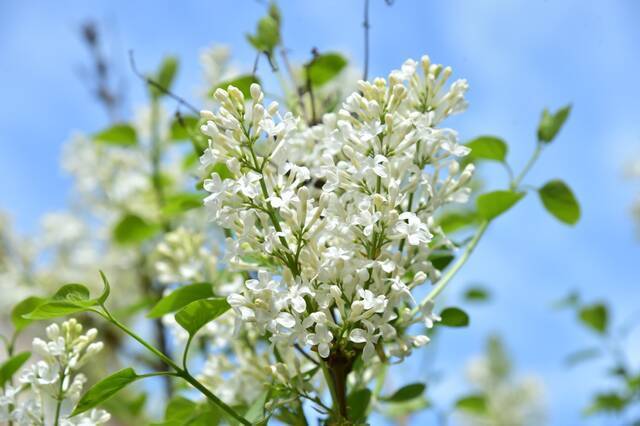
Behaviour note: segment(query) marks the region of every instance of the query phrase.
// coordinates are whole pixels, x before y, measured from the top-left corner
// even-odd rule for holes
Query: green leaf
[[[182,193],[174,194],[166,198],[164,206],[162,210],[163,215],[169,218],[171,218],[190,210],[201,207],[203,204],[203,195],[199,193],[193,193],[186,192]]]
[[[17,334],[21,331],[33,322],[33,320],[25,318],[23,316],[33,311],[40,305],[47,301],[46,299],[32,296],[25,299],[18,303],[13,309],[11,315],[11,319]]]
[[[392,403],[386,404],[384,411],[383,411],[386,416],[392,418],[404,417],[417,412],[425,410],[431,407],[432,403],[424,397],[420,397],[404,402],[396,403]]]
[[[565,363],[569,366],[574,366],[578,364],[598,357],[602,355],[602,351],[598,348],[590,348],[577,351],[571,354],[566,358]]]
[[[108,298],[110,294],[111,288],[108,280],[106,276],[102,270],[99,271],[103,284],[103,291],[101,295],[96,299],[97,303],[101,305],[105,303]]]
[[[629,403],[628,399],[616,393],[610,392],[612,393],[602,393],[596,395],[592,403],[588,408],[584,410],[583,414],[588,416],[602,412],[618,413],[624,410]]]
[[[72,416],[78,415],[91,409],[110,398],[122,389],[142,376],[137,375],[135,371],[131,368],[126,368],[109,376],[92,386],[82,397],[73,411]]]
[[[538,140],[547,143],[551,142],[556,136],[562,127],[569,115],[571,110],[571,105],[568,105],[551,114],[546,107],[543,111],[537,133]]]
[[[211,299],[203,299],[192,302],[180,310],[175,316],[176,321],[192,336],[202,327],[208,323],[221,315],[231,308],[225,298],[213,298]]]
[[[481,136],[466,144],[471,150],[467,158],[474,160],[489,160],[501,162],[505,161],[508,149],[507,144],[500,138],[493,136]]]
[[[450,252],[436,252],[429,256],[429,260],[433,266],[435,268],[440,271],[444,270],[449,264],[453,261],[454,257]]]
[[[487,412],[487,404],[486,397],[482,394],[475,394],[471,395],[465,396],[456,401],[455,405],[455,409],[466,412],[470,414],[481,415]]]
[[[251,85],[255,83],[260,84],[259,79],[252,75],[248,74],[246,75],[242,75],[234,79],[225,81],[219,84],[211,91],[211,96],[218,89],[227,90],[229,86],[233,86],[240,90],[244,94],[245,99],[251,99],[250,89]]]
[[[23,318],[30,320],[39,320],[55,318],[85,311],[96,305],[98,301],[90,299],[90,295],[89,291],[84,285],[72,283],[62,286],[50,299],[46,299],[35,307],[31,312],[23,314]]]
[[[553,309],[576,308],[579,306],[580,300],[580,296],[578,292],[574,290],[569,293],[568,295],[561,299],[553,302],[552,307]]]
[[[567,224],[573,225],[580,219],[580,207],[571,189],[561,180],[553,180],[548,182],[541,188],[538,191],[541,200],[546,210],[559,220]]]
[[[97,142],[111,145],[124,146],[129,146],[137,144],[137,137],[136,130],[130,125],[126,123],[119,123],[93,135],[93,139]]]
[[[178,59],[173,56],[167,56],[162,62],[156,75],[151,78],[165,90],[170,91],[178,69]],[[149,89],[153,98],[158,98],[164,95],[162,91],[152,85],[149,85]]]
[[[477,199],[477,208],[480,216],[487,220],[492,220],[508,210],[526,195],[523,193],[505,190],[499,190],[480,195]]]
[[[177,141],[181,141],[190,140],[192,134],[197,134],[199,131],[198,126],[200,122],[199,117],[188,115],[190,116],[185,116],[175,117],[171,124],[170,128],[170,132],[169,136],[171,140]]]
[[[310,81],[313,86],[319,87],[327,83],[339,75],[342,70],[346,67],[347,61],[341,54],[331,52],[333,53],[320,54],[313,59],[305,66]]]
[[[440,315],[441,316],[441,320],[440,324],[444,326],[451,327],[465,327],[469,325],[469,317],[467,313],[460,309],[455,307],[448,307],[443,310]]]
[[[56,291],[52,297],[52,300],[58,301],[79,302],[87,302],[90,298],[90,293],[88,288],[84,285],[75,283],[71,283],[63,286]]]
[[[268,15],[260,19],[257,24],[256,33],[253,35],[248,34],[246,37],[249,42],[254,48],[260,52],[266,52],[272,56],[274,48],[280,43],[280,24],[279,17]]]
[[[197,283],[178,288],[165,297],[162,298],[151,310],[147,315],[148,318],[158,318],[168,313],[174,312],[179,310],[185,306],[197,300],[209,298],[214,296],[211,283]]]
[[[391,395],[387,397],[380,397],[379,399],[386,402],[405,402],[421,396],[425,390],[426,385],[422,383],[413,383],[405,386],[401,388],[396,391]]]
[[[265,406],[269,397],[270,391],[266,390],[259,395],[248,408],[244,416],[247,420],[253,424],[259,422],[265,418]]]
[[[4,361],[0,366],[0,387],[4,387],[5,383],[11,380],[12,376],[18,371],[31,356],[31,352],[22,352]]]
[[[123,245],[129,245],[141,243],[143,241],[154,236],[161,228],[159,225],[145,221],[145,220],[138,216],[133,214],[125,214],[116,225],[113,231],[113,235],[116,242]]]
[[[357,422],[365,418],[370,403],[372,391],[367,388],[362,388],[354,391],[348,396],[347,401],[349,416],[350,419]]]
[[[482,302],[489,300],[490,296],[489,291],[486,289],[478,286],[474,286],[467,289],[464,294],[464,297],[467,301]]]
[[[442,229],[446,234],[454,232],[458,230],[466,228],[473,225],[477,223],[478,218],[476,213],[472,211],[463,211],[459,212],[453,212],[447,213],[442,216],[438,219],[437,223]]]
[[[592,305],[583,306],[578,312],[579,319],[588,327],[601,334],[605,334],[607,330],[608,320],[608,311],[606,306],[600,302]]]

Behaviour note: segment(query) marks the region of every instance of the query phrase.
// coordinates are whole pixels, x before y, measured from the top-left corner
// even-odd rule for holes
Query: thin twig
[[[185,107],[195,114],[199,114],[199,110],[183,98],[175,94],[154,80],[149,77],[142,74],[138,69],[135,62],[134,54],[133,49],[129,51],[130,64],[133,71],[136,76],[137,76],[147,84],[157,89],[166,95],[170,97],[176,101],[181,105]]]
[[[306,90],[309,94],[311,106],[311,125],[318,124],[317,117],[314,94],[310,74],[310,68],[315,62],[319,55],[317,48],[314,47],[311,52],[313,56],[311,61],[305,65],[306,83]]]
[[[369,13],[369,0],[364,0],[364,19],[363,23],[364,33],[364,63],[363,80],[367,80],[368,76],[369,66],[369,32],[370,28]]]
[[[294,344],[295,349],[299,351],[303,356],[316,365],[321,365],[314,359],[297,344]]]
[[[255,58],[252,70],[252,76],[255,77],[257,73],[258,69],[259,60],[261,53],[262,52],[258,52],[256,55],[256,58]]]

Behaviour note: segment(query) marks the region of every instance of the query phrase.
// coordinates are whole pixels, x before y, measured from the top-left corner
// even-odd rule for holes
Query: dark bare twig
[[[154,80],[149,77],[142,74],[138,69],[136,65],[134,54],[133,50],[129,50],[129,55],[130,63],[133,73],[147,84],[157,89],[163,93],[176,101],[181,105],[185,107],[195,114],[199,114],[199,110],[183,98],[175,94]]]
[[[314,47],[311,51],[312,55],[312,60],[305,65],[306,83],[306,90],[309,94],[311,106],[311,125],[314,125],[318,123],[313,89],[311,81],[310,72],[310,68],[315,62],[319,55],[318,49]]]
[[[87,78],[90,89],[98,100],[100,104],[104,106],[111,121],[117,121],[119,114],[119,110],[123,103],[124,97],[122,88],[119,90],[115,88],[116,84],[112,81],[113,77],[112,69],[108,61],[103,52],[101,41],[97,25],[91,21],[87,21],[80,28],[81,37],[88,49],[93,61],[91,70],[83,68],[79,71]]]
[[[314,359],[297,344],[294,344],[295,349],[303,355],[303,356],[316,365],[319,365],[319,363]]]
[[[256,58],[255,58],[252,70],[252,76],[255,77],[257,73],[258,69],[259,59],[261,54],[259,51],[256,55]]]
[[[364,33],[364,63],[363,80],[367,80],[368,76],[369,66],[369,51],[370,39],[369,34],[370,30],[369,9],[369,0],[364,0],[364,19],[363,23]]]

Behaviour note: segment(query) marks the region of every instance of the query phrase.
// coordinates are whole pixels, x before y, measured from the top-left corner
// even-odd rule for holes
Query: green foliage
[[[347,60],[341,55],[338,53],[332,52],[315,56],[305,67],[308,78],[312,86],[319,87],[327,83],[339,75],[341,71],[347,66]]]
[[[481,394],[471,394],[458,399],[455,404],[455,409],[474,415],[481,415],[487,413],[487,401],[485,395]]]
[[[435,252],[429,257],[429,261],[432,263],[433,267],[440,271],[444,270],[449,264],[453,261],[454,257],[450,252]]]
[[[177,72],[179,63],[177,58],[173,56],[167,56],[161,64],[156,74],[150,77],[164,89],[168,91],[170,90],[175,79]],[[159,98],[165,94],[162,91],[152,85],[149,85],[150,95],[155,99]]]
[[[386,402],[392,402],[396,403],[400,402],[404,402],[420,397],[424,392],[426,388],[426,385],[422,383],[413,383],[402,387],[396,391],[392,395],[385,397],[380,397],[379,399]]]
[[[481,302],[488,301],[490,297],[490,294],[488,290],[482,287],[478,286],[469,287],[465,292],[464,295],[465,300],[475,302]]]
[[[481,136],[473,140],[466,144],[471,150],[467,158],[472,161],[475,160],[490,160],[500,162],[505,162],[508,149],[507,144],[500,138],[493,136]]]
[[[553,180],[548,182],[541,188],[538,191],[541,200],[547,211],[559,220],[567,224],[573,225],[579,220],[580,214],[580,207],[571,189],[561,180]]]
[[[16,305],[14,307],[11,314],[11,320],[17,334],[33,322],[34,321],[23,316],[33,311],[38,306],[47,300],[42,298],[33,296],[25,299],[20,302]]]
[[[103,291],[99,297],[91,299],[89,290],[85,285],[73,283],[64,285],[49,299],[39,299],[40,303],[34,303],[28,306],[33,308],[32,310],[22,314],[22,318],[29,320],[39,320],[50,319],[64,316],[89,310],[102,304],[106,301],[110,293],[110,286],[105,275],[100,272],[103,283]],[[24,308],[26,312],[26,305]]]
[[[583,324],[594,331],[601,334],[606,334],[608,323],[608,311],[606,306],[601,303],[594,303],[596,304],[587,305],[580,308],[578,312],[578,317]]]
[[[176,321],[192,336],[202,327],[208,323],[221,315],[231,308],[225,298],[200,299],[190,303],[181,309],[175,316]]]
[[[199,404],[181,396],[176,396],[168,404],[165,411],[165,418],[163,422],[154,424],[156,426],[214,426],[220,424],[222,418],[222,414],[217,408],[210,404]]]
[[[161,299],[151,310],[147,315],[148,318],[158,318],[168,313],[174,312],[197,300],[209,298],[214,296],[212,286],[210,283],[198,283],[180,287]]]
[[[618,413],[624,410],[629,403],[629,399],[621,395],[614,392],[604,393],[597,394],[589,407],[584,410],[584,415],[589,416],[595,414],[604,412],[607,413]]]
[[[30,352],[22,352],[18,354],[11,357],[5,361],[0,365],[0,387],[4,387],[6,382],[10,381],[15,372],[19,370],[26,361],[30,358],[31,354]]]
[[[562,127],[569,115],[571,110],[571,105],[568,105],[551,114],[549,110],[545,108],[542,114],[537,133],[538,140],[545,143],[550,143],[556,136]]]
[[[240,90],[243,94],[246,99],[250,99],[250,89],[251,85],[255,83],[260,84],[260,80],[254,75],[246,74],[248,75],[242,75],[233,79],[225,81],[215,86],[211,92],[211,97],[217,89],[227,90],[229,86],[233,86]]]
[[[117,223],[113,230],[113,235],[114,239],[118,244],[125,245],[133,245],[138,244],[152,237],[161,230],[160,224],[150,223],[138,216],[133,214],[125,214]]]
[[[167,197],[166,198],[162,211],[163,216],[167,218],[173,218],[185,212],[203,206],[203,198],[202,194],[198,193],[183,192],[181,193],[173,194]]]
[[[102,402],[107,400],[129,384],[143,377],[138,375],[132,368],[126,368],[109,376],[92,386],[82,397],[73,411],[72,415],[78,415],[95,407]]]
[[[281,18],[281,14],[274,2],[271,2],[268,15],[261,18],[258,22],[255,33],[246,35],[248,41],[257,51],[267,53],[268,55],[272,55],[275,48],[280,42],[281,38],[280,34]]]
[[[175,117],[171,124],[170,129],[169,138],[174,141],[182,141],[191,139],[192,134],[198,133],[198,127],[200,120],[197,116],[188,115],[186,116]]]
[[[266,413],[265,412],[265,406],[268,400],[270,392],[268,389],[259,395],[248,408],[244,416],[245,418],[253,424],[260,423],[264,421]]]
[[[515,205],[518,201],[522,199],[525,193],[506,190],[499,190],[480,195],[477,199],[477,207],[479,215],[486,220],[492,220],[508,210]]]
[[[472,211],[458,211],[456,212],[450,212],[445,214],[438,219],[437,224],[442,227],[443,231],[448,234],[474,225],[477,223],[478,217],[476,213]]]
[[[439,324],[444,326],[451,327],[465,327],[469,325],[469,317],[467,313],[461,309],[456,307],[448,307],[443,310],[440,315],[442,319]]]
[[[112,126],[93,135],[93,138],[96,142],[110,145],[121,146],[128,146],[135,145],[138,143],[136,130],[128,123],[120,123],[112,125]]]
[[[370,389],[366,388],[361,388],[353,391],[348,395],[347,402],[349,418],[357,424],[363,420],[366,416],[367,412],[371,399],[372,393]]]

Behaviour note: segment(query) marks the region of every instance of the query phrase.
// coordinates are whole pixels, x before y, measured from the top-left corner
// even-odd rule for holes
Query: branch
[[[369,66],[369,32],[370,28],[369,13],[369,0],[364,0],[364,19],[363,23],[364,33],[364,65],[363,80],[367,80],[368,76]]]
[[[130,50],[129,53],[130,64],[133,72],[138,77],[147,84],[157,89],[163,93],[176,101],[181,105],[185,107],[198,116],[200,110],[198,109],[183,98],[175,94],[154,80],[149,77],[142,74],[138,69],[135,62],[134,54],[133,50]]]

